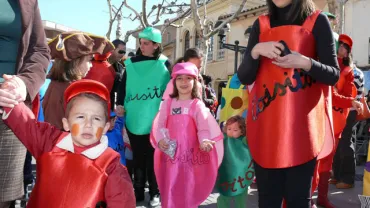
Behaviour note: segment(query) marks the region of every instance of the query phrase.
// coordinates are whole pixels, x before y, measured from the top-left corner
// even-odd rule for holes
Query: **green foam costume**
[[[170,74],[165,64],[168,58],[161,54],[157,60],[149,60],[137,62],[132,62],[130,58],[125,61],[127,79],[126,80],[126,93],[124,101],[124,105],[126,112],[126,126],[131,133],[138,135],[142,135],[149,134],[151,129],[153,120],[159,109],[163,94],[170,79]],[[147,27],[139,34],[139,38],[143,38],[157,43],[161,43],[161,35],[160,31],[151,27]]]
[[[158,60],[151,60],[132,63],[130,59],[125,61],[127,79],[126,82],[126,94],[124,102],[126,113],[126,126],[131,133],[138,135],[142,135],[149,134],[151,129],[153,120],[159,109],[160,103],[167,84],[170,80],[170,76],[165,63],[167,61],[167,57],[161,55]]]
[[[218,171],[218,178],[216,183],[220,196],[218,200],[218,207],[230,207],[230,202],[234,199],[235,203],[235,207],[243,206],[244,208],[248,193],[248,188],[253,181],[254,177],[254,171],[252,158],[250,154],[249,148],[247,144],[246,137],[242,136],[238,138],[228,138],[226,134],[224,136],[224,155],[222,163]]]

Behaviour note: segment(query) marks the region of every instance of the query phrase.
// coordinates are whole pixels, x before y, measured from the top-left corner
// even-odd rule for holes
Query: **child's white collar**
[[[103,135],[101,138],[100,143],[97,145],[82,152],[81,154],[91,159],[95,159],[99,157],[108,147],[108,139],[106,135]],[[71,133],[70,133],[66,136],[56,145],[57,147],[68,151],[74,153],[74,149]]]

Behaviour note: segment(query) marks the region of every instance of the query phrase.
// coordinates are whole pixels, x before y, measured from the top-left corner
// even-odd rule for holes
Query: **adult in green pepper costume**
[[[238,115],[232,117],[227,120],[224,129],[224,155],[223,160],[218,172],[218,177],[216,185],[220,195],[217,201],[217,208],[227,208],[231,207],[231,201],[234,201],[235,208],[243,208],[247,205],[248,188],[252,182],[254,177],[254,171],[253,164],[246,138],[246,132],[245,119]]]
[[[149,184],[150,206],[159,206],[159,192],[155,177],[153,160],[154,150],[150,143],[149,136],[153,120],[159,109],[159,106],[162,99],[162,95],[170,78],[169,70],[170,64],[165,56],[161,54],[162,50],[160,45],[162,41],[161,32],[157,29],[150,27],[146,27],[139,35],[140,48],[138,50],[136,56],[125,61],[126,71],[125,71],[119,88],[118,103],[124,106],[126,113],[126,130],[132,147],[133,155],[134,181],[134,187],[137,202],[144,200],[144,187],[147,180]]]
[[[337,24],[337,20],[335,15],[331,13],[327,12],[323,12],[323,14],[325,14],[328,18],[330,22],[332,30],[334,31],[332,32],[333,34],[336,46],[336,49],[337,51],[339,46],[338,43],[339,45],[338,41],[339,37],[338,33],[334,32],[336,24]]]

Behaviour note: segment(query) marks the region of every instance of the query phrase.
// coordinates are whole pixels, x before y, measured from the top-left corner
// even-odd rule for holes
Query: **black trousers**
[[[289,168],[277,169],[272,169],[264,168],[255,163],[255,172],[257,181],[257,185],[259,198],[259,208],[281,208],[283,198],[285,199],[287,204],[287,208],[311,208],[311,193],[312,181],[314,173],[316,162],[316,158],[306,163],[298,166]]]
[[[144,196],[144,191],[146,180],[149,184],[149,195],[152,197],[159,194],[158,186],[156,180],[154,169],[154,148],[151,146],[149,138],[150,136],[149,134],[145,135],[138,135],[132,134],[127,128],[127,133],[129,138],[133,153],[133,164],[132,164],[134,172],[134,187],[136,196],[139,197]]]
[[[130,176],[131,180],[133,180],[133,175],[134,171],[133,164],[133,160],[127,160],[126,158],[126,167]]]
[[[24,169],[24,190],[26,194],[26,189],[29,184],[32,184],[34,177],[32,173],[32,156],[30,152],[28,151],[27,151],[25,160]]]
[[[356,171],[355,148],[354,142],[354,138],[352,138],[352,130],[353,126],[357,123],[356,118],[356,111],[350,111],[350,112],[347,118],[346,125],[343,131],[334,157],[333,166],[334,178],[339,181],[349,184],[354,184]]]

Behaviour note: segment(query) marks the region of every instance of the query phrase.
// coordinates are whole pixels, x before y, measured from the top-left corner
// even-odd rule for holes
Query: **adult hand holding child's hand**
[[[7,75],[5,74],[3,75],[4,81],[1,85],[0,90],[0,106],[3,107],[7,107],[12,108],[20,102],[24,101],[26,99],[27,91],[26,87],[24,83],[21,79],[16,76],[12,75]],[[4,110],[0,109],[0,113],[4,112],[2,111]]]

